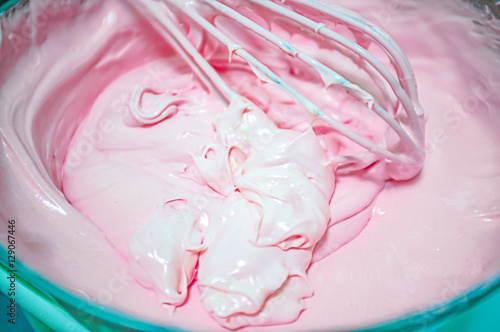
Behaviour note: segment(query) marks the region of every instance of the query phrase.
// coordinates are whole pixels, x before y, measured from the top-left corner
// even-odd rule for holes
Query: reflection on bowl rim
[[[70,306],[74,309],[87,313],[91,317],[96,317],[106,323],[144,331],[171,331],[176,332],[187,331],[173,326],[165,326],[130,315],[118,310],[87,299],[59,286],[23,264],[20,260],[16,260],[17,279],[36,296],[45,298],[52,303],[52,296],[59,302]],[[500,289],[500,272],[453,297],[437,304],[361,329],[361,331],[404,331],[420,329],[426,327],[437,326],[441,323],[446,323],[446,319],[464,312],[480,302],[484,301],[488,296]],[[0,5],[0,16],[17,4],[29,2],[27,0],[8,0]],[[7,272],[7,251],[0,243],[0,270]],[[483,8],[490,8],[492,0],[467,0]],[[491,11],[495,16],[500,13]],[[60,310],[65,310],[61,305]],[[53,303],[56,306],[60,303]]]
[[[362,331],[404,331],[420,329],[426,327],[437,326],[441,323],[446,323],[446,318],[450,318],[463,312],[484,300],[491,294],[500,289],[500,270],[497,274],[451,298],[447,300],[423,309],[358,330]],[[52,295],[58,301],[71,306],[75,309],[85,312],[90,316],[94,316],[107,323],[144,331],[187,331],[173,326],[165,326],[129,315],[119,310],[88,300],[57,285],[17,260],[16,265],[17,275],[23,280],[29,280],[29,284],[35,288],[34,292],[42,296],[49,294],[49,299]],[[7,250],[0,244],[0,269],[7,272],[6,263]]]

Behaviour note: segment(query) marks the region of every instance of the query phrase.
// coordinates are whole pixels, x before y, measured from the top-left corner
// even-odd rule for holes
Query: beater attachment
[[[327,5],[314,0],[292,0],[282,1],[260,0],[247,0],[238,2],[239,6],[252,6],[266,11],[300,25],[302,29],[312,31],[326,41],[336,43],[365,61],[384,79],[386,89],[391,90],[398,102],[393,106],[385,108],[364,88],[352,82],[331,68],[249,18],[238,12],[233,0],[195,0],[191,1],[177,0],[140,0],[132,2],[140,9],[153,13],[158,22],[152,22],[164,36],[169,39],[178,51],[188,55],[196,72],[205,83],[215,87],[229,102],[238,96],[191,43],[176,23],[174,13],[181,13],[228,48],[230,57],[237,56],[244,60],[262,81],[277,85],[285,92],[312,117],[323,121],[335,130],[367,150],[360,153],[336,157],[340,169],[354,170],[364,168],[379,160],[386,160],[391,178],[398,180],[405,180],[413,177],[420,172],[425,158],[424,145],[424,113],[419,103],[414,73],[405,54],[395,41],[384,31],[357,13],[337,5]],[[237,22],[245,28],[278,47],[287,55],[299,60],[319,75],[327,87],[331,85],[341,86],[352,96],[384,120],[397,136],[398,143],[385,144],[383,139],[373,140],[354,131],[333,116],[321,110],[315,103],[304,96],[250,53],[243,45],[239,45],[206,17],[206,7],[212,8],[214,15],[224,16]],[[326,17],[331,21],[346,27],[377,44],[390,60],[393,67],[393,72],[365,47],[358,43],[329,28],[326,24],[298,13],[297,8],[302,8],[320,13],[319,17]],[[134,114],[135,119],[140,119],[140,114]]]

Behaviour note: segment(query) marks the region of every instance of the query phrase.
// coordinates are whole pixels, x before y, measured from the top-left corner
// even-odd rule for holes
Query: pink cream
[[[148,320],[195,330],[221,330],[248,325],[292,323],[285,328],[289,331],[343,329],[365,326],[439,303],[500,271],[500,131],[500,66],[494,32],[499,26],[487,21],[463,3],[361,1],[345,1],[346,5],[384,27],[399,43],[408,56],[416,74],[421,102],[427,116],[427,158],[423,172],[408,182],[389,181],[383,163],[353,174],[335,173],[335,155],[362,150],[317,122],[310,131],[305,114],[274,86],[264,85],[235,58],[227,65],[227,50],[191,31],[190,38],[216,66],[230,86],[268,113],[256,112],[258,121],[247,118],[251,134],[265,127],[291,144],[300,138],[309,149],[295,148],[296,154],[285,149],[284,158],[308,171],[314,187],[289,174],[287,180],[319,198],[308,203],[321,211],[321,200],[333,195],[329,210],[319,215],[317,233],[286,226],[292,233],[273,233],[270,227],[253,228],[254,212],[245,184],[253,176],[241,172],[242,164],[255,171],[268,166],[245,159],[254,149],[263,157],[274,148],[270,135],[245,141],[242,130],[227,125],[242,106],[228,109],[224,101],[200,82],[185,62],[148,23],[148,13],[139,13],[124,1],[110,0],[105,2],[89,1],[80,6],[57,2],[32,1],[30,9],[2,19],[0,78],[0,126],[2,143],[0,165],[1,219],[16,218],[19,238],[18,251],[22,260],[57,283],[85,297]],[[386,127],[340,89],[331,88],[326,92],[322,81],[271,47],[260,48],[261,42],[237,31],[234,36],[249,43],[250,49],[326,111],[355,119],[353,126],[365,135],[382,136]],[[373,84],[369,76],[340,51],[320,49],[321,41],[310,41],[289,26],[276,24],[272,30],[299,45],[306,46],[309,52],[370,89],[371,93],[388,104],[394,101]],[[227,303],[223,303],[215,280],[231,274],[241,281],[257,280],[250,289],[233,293],[247,295],[252,305],[233,310],[249,313],[264,305],[260,316],[250,318],[242,313],[227,321]],[[169,105],[167,117],[144,126],[131,115],[134,98],[140,97],[140,107],[149,111],[156,105]],[[154,251],[172,253],[178,269],[161,282],[157,264],[144,258]],[[173,222],[171,240],[158,234],[169,231],[160,225],[186,210],[191,211],[191,227]],[[218,159],[228,138],[240,148],[229,155],[230,165]],[[286,214],[301,216],[298,205],[290,204],[291,210],[277,209],[269,223]],[[230,227],[216,226],[226,211],[235,221]],[[268,331],[283,330],[282,325],[253,328]],[[249,183],[270,183],[257,176]],[[228,296],[231,303],[248,303]],[[268,298],[286,284],[280,295]],[[165,285],[175,285],[170,291],[162,291]],[[230,21],[218,23],[231,29]],[[148,241],[148,227],[154,231]]]

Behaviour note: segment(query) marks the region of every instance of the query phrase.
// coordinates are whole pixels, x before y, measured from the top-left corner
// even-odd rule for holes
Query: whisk
[[[340,166],[355,168],[365,167],[378,160],[386,160],[392,178],[399,180],[412,178],[422,169],[425,157],[424,148],[424,112],[419,103],[414,73],[405,54],[396,42],[384,31],[356,12],[338,5],[327,5],[314,0],[245,0],[239,3],[261,7],[300,25],[304,29],[308,29],[325,39],[335,42],[362,58],[378,72],[390,88],[398,101],[395,109],[386,110],[364,89],[348,80],[337,72],[237,11],[224,0],[135,0],[131,2],[140,10],[146,10],[155,16],[158,22],[153,22],[164,37],[169,39],[176,50],[188,55],[191,59],[193,69],[206,84],[214,86],[229,102],[238,96],[181,31],[167,11],[169,7],[187,15],[190,19],[228,48],[230,58],[236,55],[245,61],[262,81],[276,84],[307,112],[316,119],[320,119],[337,131],[367,150],[362,153],[337,157]],[[325,112],[291,86],[246,50],[244,46],[237,44],[201,14],[199,6],[210,6],[217,14],[235,20],[244,27],[278,47],[286,54],[301,61],[320,75],[326,86],[337,85],[342,87],[384,120],[397,135],[399,140],[396,148],[388,148],[383,144],[377,144],[355,132]],[[295,8],[300,7],[320,12],[337,23],[363,34],[379,46],[389,58],[395,70],[396,76],[376,57],[359,44],[328,28],[326,24],[314,20],[298,13]]]

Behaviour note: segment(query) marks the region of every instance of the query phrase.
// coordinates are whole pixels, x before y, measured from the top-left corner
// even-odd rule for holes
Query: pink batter
[[[291,331],[357,328],[440,303],[500,271],[500,131],[500,69],[494,37],[499,25],[487,21],[462,2],[435,3],[431,1],[343,1],[347,5],[386,29],[400,44],[415,70],[421,103],[426,112],[427,156],[423,172],[409,182],[390,181],[383,163],[349,174],[337,168],[335,156],[363,150],[317,121],[311,128],[305,113],[275,86],[264,84],[236,56],[227,64],[227,49],[191,30],[190,37],[233,89],[254,103],[238,98],[230,106],[203,85],[189,67],[149,23],[149,15],[121,0],[89,1],[81,5],[33,0],[29,10],[2,19],[0,75],[0,127],[2,138],[0,218],[16,218],[19,235],[18,251],[22,260],[57,283],[85,297],[150,321],[196,330],[220,330],[249,326],[268,331],[287,329]],[[326,93],[323,82],[293,60],[221,19],[220,24],[233,31],[233,37],[250,45],[250,51],[321,107],[371,137],[383,137],[386,125],[340,89],[331,86]],[[272,31],[299,45],[306,45],[309,53],[370,90],[378,100],[393,103],[361,68],[338,49],[326,52],[320,39],[305,38],[292,27],[280,22],[272,24]]]

